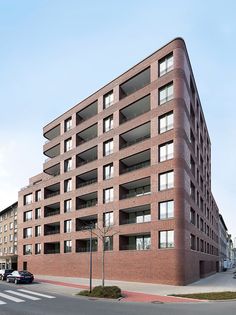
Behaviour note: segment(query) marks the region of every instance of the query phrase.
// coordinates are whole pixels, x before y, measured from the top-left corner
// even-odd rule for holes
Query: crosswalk
[[[53,299],[57,297],[53,296],[37,292],[23,289],[18,289],[16,290],[5,290],[2,292],[0,292],[0,306],[3,305],[7,304],[10,301],[16,303],[22,303],[28,301],[26,300],[37,301],[44,299]]]

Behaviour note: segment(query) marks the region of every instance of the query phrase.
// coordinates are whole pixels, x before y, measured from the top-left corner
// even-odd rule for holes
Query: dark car
[[[6,280],[7,280],[8,284],[10,282],[14,282],[15,284],[22,283],[32,283],[34,279],[34,275],[27,271],[13,271],[12,273],[8,275]]]
[[[12,273],[14,270],[12,269],[6,269],[1,273],[0,278],[1,276],[1,280],[6,280],[8,275]]]

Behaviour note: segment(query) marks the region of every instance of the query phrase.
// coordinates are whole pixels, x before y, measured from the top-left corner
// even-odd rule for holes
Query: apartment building
[[[105,248],[105,269],[106,279],[111,279],[180,285],[184,285],[216,272],[219,262],[218,224],[219,212],[211,191],[211,143],[185,43],[180,37],[167,44],[44,127],[43,132],[46,142],[42,149],[47,158],[43,165],[43,172],[31,178],[28,186],[19,192],[19,266],[38,274],[44,274],[83,277],[89,277],[89,252],[90,236],[89,227],[93,229],[92,249],[93,253],[93,276],[101,279],[102,265],[102,252]],[[103,241],[98,235],[104,227],[109,227]]]
[[[17,215],[18,203],[16,202],[9,206],[0,212],[0,269],[17,269]]]

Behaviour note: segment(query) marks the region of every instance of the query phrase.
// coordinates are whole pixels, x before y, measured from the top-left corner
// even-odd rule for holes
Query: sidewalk
[[[158,284],[131,282],[108,280],[104,281],[106,285],[116,285],[120,287],[125,297],[122,301],[145,302],[163,302],[167,303],[186,302],[198,302],[195,300],[166,296],[173,294],[198,293],[205,292],[232,291],[236,291],[236,279],[233,279],[233,273],[236,269],[232,269],[225,272],[219,273],[198,281],[192,284],[185,286],[177,286]],[[64,277],[41,275],[35,275],[36,281],[42,282],[73,288],[84,289],[88,289],[89,279],[81,278]],[[93,286],[101,285],[101,280],[93,279]]]

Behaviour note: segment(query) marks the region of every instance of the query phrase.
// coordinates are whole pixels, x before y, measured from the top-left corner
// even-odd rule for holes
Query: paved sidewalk
[[[167,296],[173,294],[195,293],[206,292],[231,291],[236,291],[236,279],[233,279],[233,273],[236,269],[232,269],[225,272],[219,273],[216,274],[186,286],[177,286],[157,284],[130,282],[110,280],[105,281],[105,285],[116,285],[120,287],[125,297],[124,301],[151,302],[156,301],[168,303],[185,302],[197,302],[196,300],[186,299]],[[36,281],[78,289],[88,289],[89,279],[81,278],[64,277],[41,275],[35,275]],[[93,279],[93,286],[99,285],[101,284],[101,280]]]

